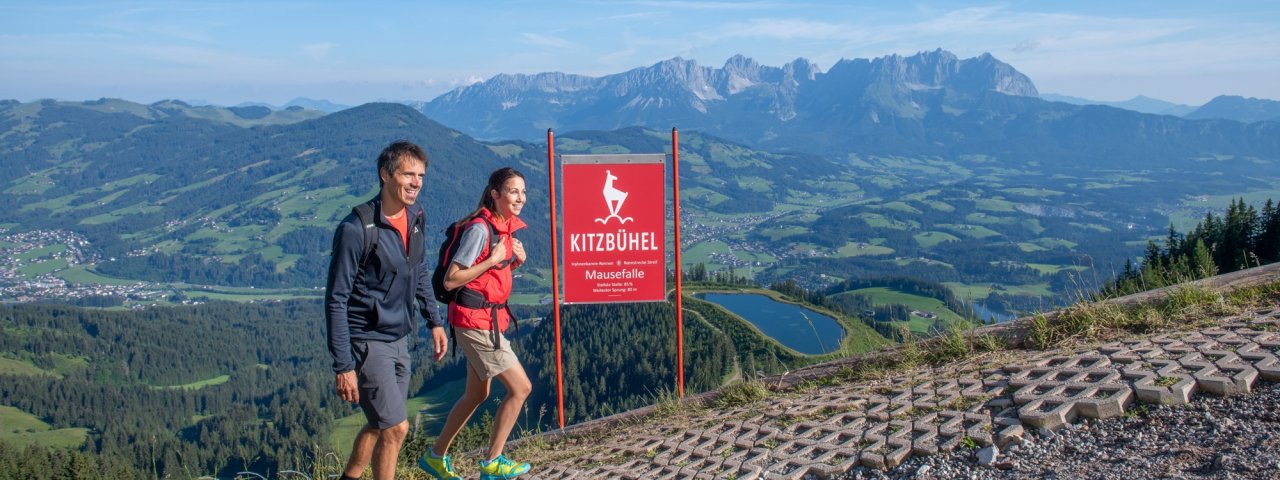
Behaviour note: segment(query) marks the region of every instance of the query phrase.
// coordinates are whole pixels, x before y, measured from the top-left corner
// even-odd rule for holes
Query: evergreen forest
[[[1104,296],[1117,296],[1159,288],[1275,262],[1280,259],[1280,207],[1268,198],[1260,210],[1241,199],[1233,200],[1223,216],[1217,216],[1211,211],[1189,231],[1181,234],[1171,225],[1162,247],[1154,241],[1148,241],[1145,255],[1138,266],[1126,261],[1123,271],[1099,293]]]

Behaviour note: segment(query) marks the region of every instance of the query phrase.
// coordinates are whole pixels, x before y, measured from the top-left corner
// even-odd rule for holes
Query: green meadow
[[[43,369],[27,361],[12,359],[4,356],[0,356],[0,375],[27,375],[34,376],[38,375],[61,376]]]
[[[944,325],[964,321],[963,317],[947,308],[940,300],[907,293],[884,287],[876,287],[853,290],[840,295],[855,294],[868,296],[876,306],[898,305],[904,305],[913,310],[924,312],[931,312],[937,315],[937,319],[930,319],[915,315],[910,316],[909,329],[913,332],[919,334],[927,334],[936,323]]]
[[[0,440],[21,449],[31,446],[36,446],[50,448],[77,448],[84,444],[88,436],[88,428],[72,428],[54,429],[48,424],[33,415],[13,407],[0,405]]]
[[[437,434],[454,403],[461,395],[465,387],[465,380],[456,380],[435,387],[423,394],[409,398],[407,406],[410,422],[414,423],[417,415],[421,415],[421,422],[418,427],[431,436]],[[327,447],[344,459],[349,455],[352,444],[359,431],[366,423],[365,415],[357,407],[353,407],[353,413],[335,421]],[[483,408],[477,410],[471,421],[478,420],[482,414]],[[521,428],[518,423],[516,429]]]
[[[894,254],[895,250],[891,248],[877,245],[860,242],[850,242],[837,250],[837,256],[842,257],[871,256],[877,256]]]
[[[928,231],[914,235],[915,240],[919,243],[920,247],[927,249],[935,246],[943,242],[957,241],[960,239],[952,235],[944,232]]]
[[[57,276],[71,283],[82,284],[121,285],[130,285],[140,283],[134,280],[123,279],[102,275],[93,270],[91,265],[75,265],[58,272]]]
[[[214,386],[223,384],[229,381],[230,377],[229,375],[220,375],[215,377],[181,385],[161,386],[152,387],[158,389],[170,389],[197,390],[209,386]]]

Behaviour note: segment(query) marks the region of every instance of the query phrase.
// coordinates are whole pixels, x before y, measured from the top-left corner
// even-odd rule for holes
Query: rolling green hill
[[[682,224],[686,263],[705,263],[711,271],[732,271],[767,284],[792,278],[814,289],[845,279],[905,276],[946,282],[965,299],[1022,309],[1043,309],[1064,301],[1081,291],[1096,288],[1120,270],[1125,260],[1140,256],[1147,239],[1163,237],[1170,223],[1194,222],[1207,208],[1224,207],[1233,194],[1253,198],[1280,193],[1280,171],[1272,172],[1269,162],[1171,162],[1163,169],[1117,164],[1105,169],[1030,164],[1013,165],[984,156],[938,157],[854,156],[835,161],[798,153],[764,153],[698,132],[681,131]],[[669,151],[670,133],[633,128],[609,132],[573,132],[557,142],[558,153]],[[769,188],[758,192],[747,187],[764,184]]]
[[[432,158],[423,198],[433,236],[448,221],[471,209],[482,178],[497,166],[514,165],[526,172],[530,189],[526,235],[533,267],[525,275],[527,302],[535,302],[549,291],[545,146],[516,141],[479,142],[398,104],[371,104],[320,117],[287,122],[266,115],[250,126],[223,118],[234,113],[168,114],[176,102],[145,106],[116,101],[74,102],[0,103],[0,167],[15,173],[0,185],[0,199],[19,207],[0,211],[0,246],[22,281],[52,277],[73,283],[126,284],[143,280],[151,290],[123,300],[128,304],[177,302],[197,298],[283,299],[318,295],[334,223],[375,190],[372,158],[390,139],[407,138],[424,145]],[[1129,259],[1139,257],[1147,239],[1162,237],[1171,222],[1183,227],[1239,195],[1252,199],[1280,195],[1280,177],[1269,160],[1208,157],[1172,159],[1159,169],[1146,161],[1085,168],[1073,164],[1017,163],[991,156],[856,155],[821,157],[797,151],[768,152],[693,131],[682,131],[681,162],[684,259],[768,283],[792,278],[814,289],[851,277],[910,276],[945,282],[983,302],[994,291],[1003,306],[1044,306],[1105,282]],[[558,153],[668,152],[670,132],[627,127],[621,130],[559,133]],[[54,240],[22,240],[18,234],[58,231]]]
[[[425,146],[431,161],[423,200],[433,237],[449,222],[471,210],[489,171],[509,164],[524,169],[535,189],[545,169],[528,168],[541,152],[513,143],[497,149],[456,133],[399,104],[373,104],[287,124],[242,126],[234,122],[191,115],[157,115],[157,107],[108,101],[77,104],[50,102],[0,105],[0,168],[14,173],[0,189],[6,204],[22,206],[0,212],[0,222],[20,226],[21,231],[70,231],[85,237],[84,255],[69,264],[62,258],[39,259],[21,267],[27,278],[53,273],[75,281],[86,273],[116,279],[223,286],[314,288],[323,277],[334,226],[355,205],[371,197],[377,188],[373,159],[389,141],[404,137]],[[532,233],[546,226],[546,197],[533,191],[526,220],[534,227],[526,237],[534,266],[547,264],[546,235]]]

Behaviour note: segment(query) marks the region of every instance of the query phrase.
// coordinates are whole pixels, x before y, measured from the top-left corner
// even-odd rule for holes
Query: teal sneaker
[[[427,451],[418,459],[418,466],[427,473],[433,476],[438,480],[463,480],[452,468],[452,463],[449,455],[440,456],[436,456],[429,447]]]
[[[511,479],[527,472],[530,468],[529,463],[517,463],[501,455],[490,461],[479,461],[479,465],[481,473],[480,480],[492,480]]]

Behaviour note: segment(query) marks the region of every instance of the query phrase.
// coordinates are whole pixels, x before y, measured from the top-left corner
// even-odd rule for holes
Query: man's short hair
[[[424,150],[414,143],[407,140],[397,140],[385,148],[378,157],[377,164],[379,171],[384,171],[391,175],[400,167],[401,163],[406,157],[410,157],[423,163],[424,168],[429,166],[429,160]],[[380,185],[383,183],[380,174],[379,179]]]

